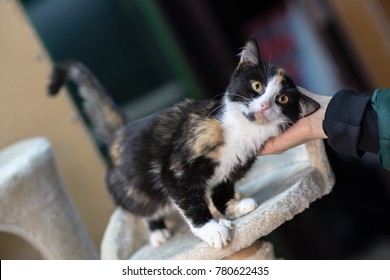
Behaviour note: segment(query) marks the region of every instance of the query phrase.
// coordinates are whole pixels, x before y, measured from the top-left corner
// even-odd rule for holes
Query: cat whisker
[[[220,105],[213,109],[208,115],[209,118],[216,110],[217,110],[223,106],[223,104],[220,104]]]
[[[269,59],[267,66],[266,75],[267,76],[267,80],[269,79],[271,74],[271,70],[273,67],[271,63],[272,58],[272,54],[270,54]]]
[[[250,99],[238,94],[234,93],[232,94],[236,96],[237,96],[247,101],[252,101]]]
[[[264,71],[265,80],[267,83],[270,77],[270,70],[269,72],[270,67],[269,64],[266,64]]]
[[[220,93],[222,94],[218,94],[213,97],[210,99],[208,100],[211,101],[219,97],[224,95],[226,93]]]
[[[266,72],[266,79],[267,83],[272,77],[271,66],[272,65],[268,64]]]

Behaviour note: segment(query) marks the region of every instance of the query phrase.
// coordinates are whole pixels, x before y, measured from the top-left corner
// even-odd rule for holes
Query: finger
[[[328,96],[316,94],[307,90],[308,89],[303,88],[299,86],[297,86],[299,92],[309,97],[310,98],[314,99],[315,101],[319,102],[322,107],[326,107],[326,106],[329,102],[331,98],[331,96]]]
[[[297,123],[278,136],[270,139],[264,145],[259,154],[262,155],[275,154],[279,154],[289,149],[306,142],[305,139],[306,134],[305,129],[304,120],[299,120]]]
[[[272,138],[266,142],[266,143],[259,153],[260,155],[279,154],[297,145],[295,142],[291,142],[293,138],[289,136],[291,134],[286,132],[282,134],[275,138]]]

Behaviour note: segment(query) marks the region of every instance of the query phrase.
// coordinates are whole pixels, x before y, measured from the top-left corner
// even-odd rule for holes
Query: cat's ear
[[[239,68],[242,66],[252,65],[253,66],[259,65],[262,61],[258,50],[258,46],[255,38],[251,37],[246,43],[244,46],[240,55],[240,61],[238,67]]]
[[[299,104],[300,102],[300,118],[302,118],[311,114],[318,110],[320,108],[320,104],[311,98],[301,93],[299,93],[300,95]]]

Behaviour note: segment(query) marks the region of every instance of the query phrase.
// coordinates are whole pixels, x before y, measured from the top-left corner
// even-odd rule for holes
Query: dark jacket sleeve
[[[371,105],[371,100],[372,96],[363,96],[358,94],[351,90],[341,90],[333,96],[327,108],[323,124],[323,128],[328,138],[328,144],[336,151],[357,157],[361,157],[365,152],[378,153],[379,149],[379,137],[377,116],[376,112]]]
[[[385,89],[379,89],[375,91],[371,103],[376,112],[378,117],[379,135],[380,150],[378,154],[378,158],[383,167],[390,170],[390,88]]]

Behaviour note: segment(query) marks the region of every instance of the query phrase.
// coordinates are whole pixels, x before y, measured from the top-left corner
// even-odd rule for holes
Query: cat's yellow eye
[[[251,85],[251,87],[254,91],[259,93],[261,92],[263,88],[262,84],[258,81],[252,81],[250,85]]]
[[[283,105],[288,103],[289,99],[287,95],[281,94],[283,95],[280,95],[277,97],[277,101],[278,103],[283,104]]]

